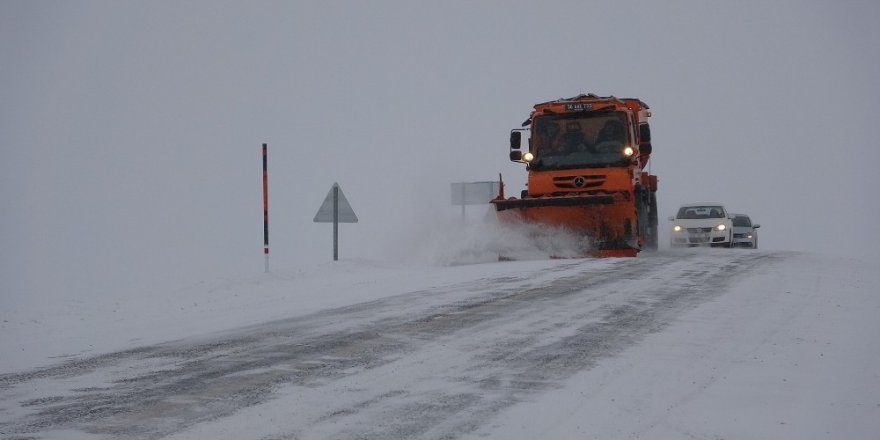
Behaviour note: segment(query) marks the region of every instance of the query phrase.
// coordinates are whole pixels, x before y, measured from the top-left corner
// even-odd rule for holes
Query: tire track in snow
[[[721,255],[681,254],[602,262],[584,260],[562,263],[548,281],[519,278],[490,279],[407,294],[233,331],[209,340],[187,340],[113,353],[18,374],[0,376],[0,393],[5,401],[16,400],[20,406],[1,410],[0,434],[14,438],[55,429],[77,429],[101,436],[138,439],[159,438],[254,407],[270,408],[275,404],[290,405],[289,393],[309,395],[304,407],[287,410],[300,415],[295,430],[280,426],[276,438],[413,438],[450,438],[477,428],[484,419],[502,408],[550,387],[635,343],[647,333],[660,330],[678,313],[723,292],[724,287],[751,269],[779,258],[770,254],[734,253]],[[35,397],[23,390],[29,386],[63,392]],[[425,297],[449,296],[448,302],[426,304]],[[383,420],[365,428],[363,420]],[[406,370],[406,378],[394,374]]]

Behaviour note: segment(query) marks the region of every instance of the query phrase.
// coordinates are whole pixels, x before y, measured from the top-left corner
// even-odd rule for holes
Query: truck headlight
[[[527,152],[522,155],[522,160],[528,163],[534,160],[534,156],[531,152]]]
[[[722,224],[720,224],[716,226],[716,229],[719,231],[724,231],[726,229],[726,225]]]
[[[634,153],[634,149],[632,147],[628,146],[623,149],[623,155],[627,157],[631,157]]]
[[[682,229],[683,228],[679,225],[674,225],[673,227],[673,231],[676,232],[680,232]]]

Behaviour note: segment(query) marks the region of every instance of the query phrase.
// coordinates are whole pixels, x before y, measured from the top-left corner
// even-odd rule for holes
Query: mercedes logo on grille
[[[574,186],[579,188],[584,186],[585,182],[585,181],[584,177],[580,176],[579,176],[574,179]]]

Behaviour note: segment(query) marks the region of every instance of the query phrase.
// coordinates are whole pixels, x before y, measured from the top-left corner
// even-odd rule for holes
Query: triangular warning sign
[[[334,222],[334,204],[338,213],[338,222],[343,223],[355,223],[359,221],[357,217],[338,184],[334,183],[314,218],[313,222]]]

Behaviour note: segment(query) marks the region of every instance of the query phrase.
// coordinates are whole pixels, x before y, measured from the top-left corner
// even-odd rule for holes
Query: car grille
[[[711,236],[710,232],[712,231],[712,227],[702,227],[700,228],[687,228],[688,234],[688,243],[693,244],[705,244],[711,242]]]
[[[694,233],[707,233],[711,232],[712,228],[710,227],[705,227],[703,228],[687,228],[688,232],[693,234]]]
[[[735,233],[734,236],[734,238],[748,238],[748,234],[744,233]]]

